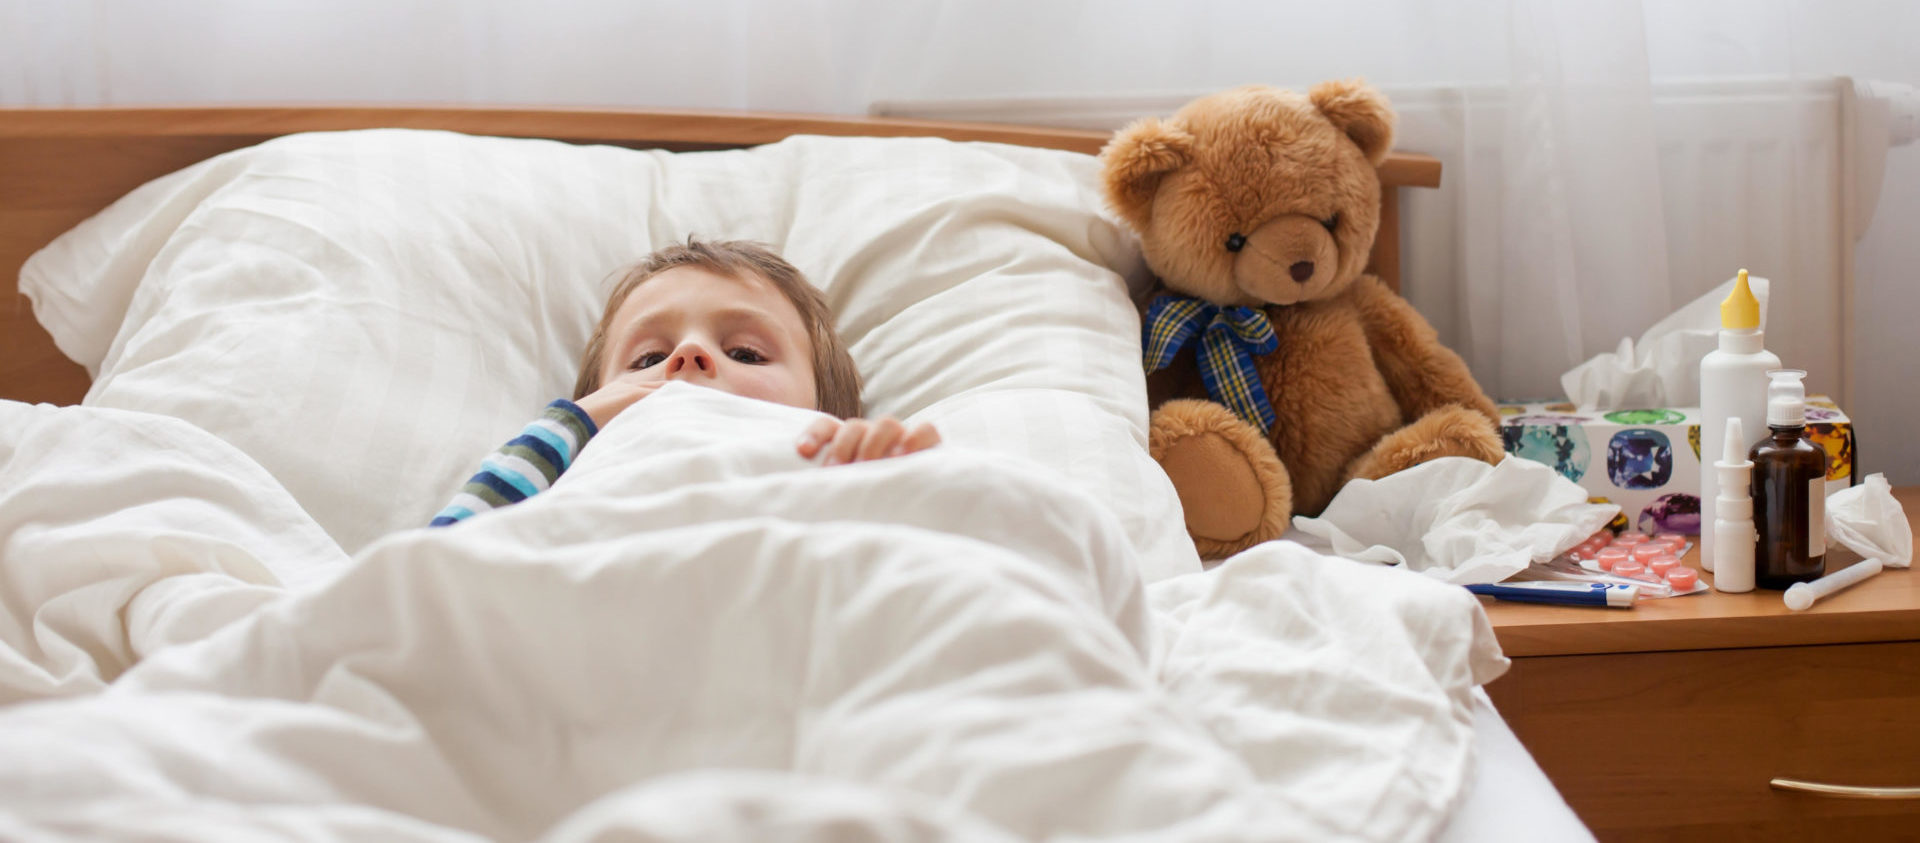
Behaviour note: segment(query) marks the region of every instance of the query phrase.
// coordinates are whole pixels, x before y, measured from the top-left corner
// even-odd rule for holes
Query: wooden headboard
[[[747,147],[801,134],[852,136],[934,136],[957,140],[995,142],[1096,153],[1109,137],[1106,133],[1005,125],[791,114],[599,109],[532,109],[463,107],[239,107],[0,109],[0,399],[76,404],[90,385],[84,369],[65,358],[34,319],[27,299],[18,292],[19,269],[30,255],[60,234],[145,182],[216,155],[290,133],[388,127],[449,130],[482,135],[547,138],[569,142],[684,151]],[[1441,162],[1428,156],[1395,153],[1380,166],[1384,209],[1370,267],[1397,290],[1399,283],[1398,186],[1438,186]]]

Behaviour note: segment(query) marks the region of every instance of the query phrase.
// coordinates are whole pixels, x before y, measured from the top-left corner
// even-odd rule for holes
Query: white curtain
[[[862,113],[879,104],[937,115],[943,103],[1042,99],[1173,104],[1192,94],[1253,81],[1297,87],[1328,78],[1363,75],[1393,95],[1402,114],[1401,146],[1443,158],[1444,187],[1408,196],[1406,292],[1496,396],[1555,396],[1560,372],[1634,334],[1744,266],[1777,281],[1771,344],[1789,364],[1809,368],[1814,389],[1843,396],[1881,458],[1868,465],[1920,483],[1920,444],[1900,444],[1920,409],[1899,359],[1920,359],[1920,298],[1910,266],[1920,266],[1920,144],[1894,148],[1865,175],[1880,196],[1861,231],[1842,231],[1842,161],[1835,76],[1910,85],[1920,80],[1920,4],[1896,0],[1703,0],[1689,3],[1522,0],[1299,2],[1295,0],[957,0],[710,0],[706,2],[439,0],[0,0],[0,105],[382,101],[613,105]],[[1058,123],[1068,117],[1028,108],[1019,119]]]

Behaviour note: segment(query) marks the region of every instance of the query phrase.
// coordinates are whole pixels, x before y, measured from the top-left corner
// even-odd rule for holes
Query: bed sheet
[[[1511,730],[1483,689],[1477,688],[1472,693],[1472,717],[1474,728],[1474,768],[1460,804],[1453,812],[1439,838],[1444,843],[1532,843],[1536,841],[1588,841],[1594,838]],[[1311,553],[1331,553],[1328,541],[1297,530],[1276,543],[1291,544]]]
[[[1582,843],[1595,840],[1498,712],[1484,690],[1476,689],[1473,695],[1474,746],[1475,752],[1474,773],[1461,803],[1448,820],[1438,839],[1441,843]]]
[[[1473,689],[1505,668],[1478,602],[1459,589],[1274,542],[1211,571],[1144,586],[1132,547],[1111,511],[1036,464],[948,447],[894,460],[822,469],[797,458],[792,441],[814,414],[691,387],[668,386],[611,423],[554,488],[526,502],[447,529],[396,533],[347,561],[295,541],[318,532],[259,473],[165,470],[164,454],[199,451],[213,460],[245,458],[185,424],[102,410],[0,404],[0,633],[0,684],[17,703],[0,708],[0,837],[200,839],[297,831],[311,839],[728,839],[753,833],[807,839],[1431,839],[1459,801],[1473,769]],[[123,442],[103,464],[96,442]]]

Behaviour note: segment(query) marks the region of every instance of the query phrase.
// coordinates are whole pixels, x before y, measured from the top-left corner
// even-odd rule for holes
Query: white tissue
[[[1549,560],[1601,529],[1621,511],[1615,504],[1589,504],[1587,491],[1541,463],[1509,456],[1496,466],[1459,456],[1434,460],[1377,480],[1353,480],[1346,484],[1318,518],[1295,517],[1294,528],[1329,541],[1334,554],[1356,560],[1400,565],[1446,582],[1465,585],[1498,582],[1536,562]]]
[[[1561,386],[1572,403],[1605,411],[1651,407],[1692,407],[1700,405],[1699,370],[1702,358],[1717,347],[1720,324],[1720,303],[1729,295],[1736,281],[1730,280],[1652,325],[1637,341],[1624,337],[1615,352],[1599,354],[1562,375]],[[1762,331],[1767,323],[1769,280],[1749,274],[1749,285],[1759,303]]]
[[[1828,539],[1837,541],[1867,559],[1877,559],[1886,567],[1906,568],[1911,566],[1913,534],[1905,513],[1883,474],[1876,473],[1866,477],[1862,483],[1828,496],[1825,502],[1825,522]]]

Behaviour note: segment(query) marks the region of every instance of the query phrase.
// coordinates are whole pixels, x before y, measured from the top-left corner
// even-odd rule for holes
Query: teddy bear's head
[[[1146,118],[1119,132],[1101,153],[1106,193],[1116,212],[1139,233],[1148,264],[1169,288],[1217,303],[1239,305],[1290,304],[1333,296],[1352,282],[1365,268],[1379,221],[1379,181],[1374,167],[1388,155],[1394,118],[1385,97],[1359,81],[1333,81],[1315,86],[1307,96],[1257,85],[1206,96],[1187,104],[1168,120]]]

